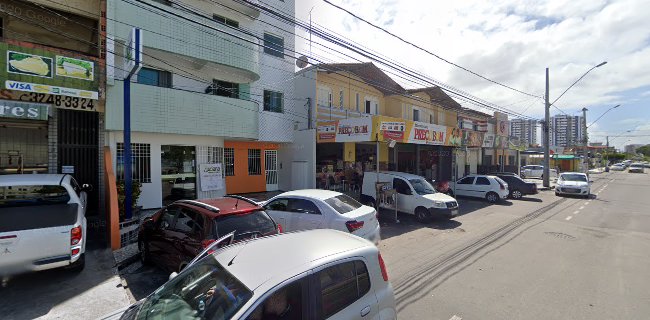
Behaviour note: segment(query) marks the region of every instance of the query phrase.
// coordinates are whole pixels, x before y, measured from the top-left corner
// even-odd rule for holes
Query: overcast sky
[[[493,80],[532,94],[543,96],[545,81],[545,67],[550,68],[550,101],[554,100],[579,77],[592,67],[604,61],[609,63],[592,71],[557,102],[556,106],[567,114],[579,114],[583,107],[589,108],[587,118],[590,123],[611,107],[621,104],[589,128],[590,142],[605,141],[605,135],[609,135],[611,144],[617,147],[632,143],[650,143],[650,0],[601,1],[597,0],[522,1],[506,0],[498,1],[346,0],[331,1],[441,57]],[[500,106],[541,119],[544,111],[543,100],[530,97],[491,83],[412,47],[319,0],[296,0],[296,18],[308,22],[311,8],[313,23],[323,26],[412,69],[422,72],[432,78]],[[353,60],[313,43],[312,54],[323,61],[352,62]],[[297,38],[297,51],[309,52],[308,41]],[[418,85],[393,76],[393,78],[409,89]],[[490,113],[492,112],[458,100],[467,107]],[[629,137],[610,138],[622,134],[627,135],[647,135],[647,137]],[[557,108],[551,108],[551,115],[561,113]],[[625,130],[637,130],[630,133]]]

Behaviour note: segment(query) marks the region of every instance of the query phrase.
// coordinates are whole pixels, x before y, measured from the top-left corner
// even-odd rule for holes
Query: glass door
[[[163,205],[166,205],[174,201],[184,199],[196,199],[196,173],[195,146],[187,146],[163,145],[161,148],[161,163],[162,193]]]

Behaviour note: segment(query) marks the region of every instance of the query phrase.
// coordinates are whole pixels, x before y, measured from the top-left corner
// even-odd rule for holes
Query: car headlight
[[[444,202],[440,201],[433,201],[433,207],[438,208],[446,208],[446,204]]]

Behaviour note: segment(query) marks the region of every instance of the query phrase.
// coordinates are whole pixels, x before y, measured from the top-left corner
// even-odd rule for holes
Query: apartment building
[[[551,145],[555,146],[568,147],[577,145],[583,142],[583,131],[585,120],[582,116],[557,115],[550,118]]]
[[[538,144],[537,139],[537,121],[528,119],[512,119],[510,122],[511,129],[510,132],[511,136],[517,137],[526,147],[533,146]]]
[[[291,28],[261,12],[260,4],[228,0],[131,1],[107,0],[107,45],[114,54],[109,56],[112,63],[108,65],[106,128],[107,132],[106,145],[110,147],[118,183],[123,178],[123,129],[124,45],[134,25],[142,30],[144,67],[131,78],[131,114],[133,179],[142,183],[142,193],[138,203],[145,208],[156,208],[178,199],[210,198],[228,194],[277,190],[287,179],[281,171],[283,153],[292,151],[282,146],[293,141],[295,128],[306,125],[306,100],[295,102],[291,78],[294,74],[294,40]],[[221,169],[220,178],[202,178],[201,168],[217,164]],[[294,0],[274,3],[274,8],[290,16],[294,15]]]

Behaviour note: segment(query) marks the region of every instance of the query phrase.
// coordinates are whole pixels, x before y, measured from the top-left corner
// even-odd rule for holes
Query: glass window
[[[228,82],[214,79],[212,85],[208,89],[206,93],[220,96],[233,98],[238,99],[240,91],[240,85],[237,83]]]
[[[132,179],[141,183],[151,183],[151,165],[150,144],[136,143],[131,143],[132,155]],[[117,143],[117,150],[116,155],[117,159],[116,163],[117,169],[117,181],[124,181],[124,143]]]
[[[356,209],[361,208],[362,204],[345,194],[341,194],[341,195],[324,200],[326,203],[336,210],[339,214],[345,214]]]
[[[230,319],[254,294],[236,278],[223,268],[212,255],[208,255],[197,263],[166,283],[151,294],[143,303],[139,313],[139,319],[183,319],[188,317],[206,319]]]
[[[144,67],[137,73],[137,83],[161,87],[171,88],[171,73],[167,71],[158,70],[150,68]]]
[[[268,90],[264,90],[264,111],[267,111],[281,113],[283,112],[283,93]]]
[[[217,236],[222,236],[234,231],[236,231],[235,240],[247,239],[253,237],[259,237],[276,233],[276,226],[274,222],[265,211],[259,210],[251,213],[238,215],[229,215],[221,216],[216,219],[217,231]]]
[[[578,174],[561,174],[559,180],[566,181],[570,181],[587,182],[587,178],[586,175]]]
[[[213,15],[213,19],[217,22],[221,24],[227,25],[232,27],[239,28],[239,22],[222,16],[216,15]]]
[[[396,191],[398,193],[408,195],[412,194],[411,190],[407,182],[403,180],[398,178],[394,178],[393,183],[393,187]]]
[[[413,119],[411,120],[415,121],[419,121],[419,114],[420,114],[419,110],[415,109],[413,111]]]
[[[248,174],[251,175],[261,175],[261,150],[259,149],[248,149]]]
[[[423,179],[411,179],[409,181],[415,190],[419,195],[423,195],[436,193],[436,192],[433,186],[427,181]]]
[[[234,176],[235,174],[234,168],[235,164],[234,155],[234,148],[224,148],[224,161],[225,167],[224,172],[225,170],[225,176]]]
[[[356,93],[355,100],[356,111],[359,112],[360,110],[360,94],[358,93]]]
[[[322,214],[318,208],[312,201],[303,199],[289,199],[288,207],[290,212],[300,213],[315,214]]]
[[[317,275],[320,283],[321,299],[322,317],[327,318],[344,309],[365,295],[370,289],[369,275],[365,264],[361,261],[351,261],[332,266],[320,271]]]
[[[344,92],[345,91],[341,90],[339,92],[339,105],[342,110],[344,107]]]
[[[276,199],[266,205],[265,207],[267,210],[282,211],[287,211],[288,209],[288,199]]]
[[[370,114],[372,113],[371,106],[371,101],[366,100],[365,103],[365,112],[366,114]]]
[[[281,288],[273,293],[257,306],[251,314],[246,318],[249,320],[276,319],[286,319],[291,320],[308,319],[307,314],[307,308],[302,308],[307,305],[308,289],[307,280],[304,278],[293,282]]]
[[[80,197],[81,189],[81,188],[74,178],[71,178],[70,182],[71,186],[77,195],[78,196]]]
[[[33,185],[19,186],[0,186],[0,208],[25,206],[67,204],[70,200],[70,196],[67,190],[63,186],[55,185]]]
[[[180,209],[178,206],[169,206],[162,212],[160,220],[160,228],[163,229],[174,229],[174,223],[176,215],[179,213]]]
[[[477,177],[476,180],[475,184],[478,185],[490,185],[490,182],[488,178],[484,177]]]
[[[475,177],[465,177],[458,181],[458,184],[473,184],[474,178]]]
[[[264,53],[266,53],[277,57],[284,58],[284,39],[280,37],[265,33],[264,36]]]

